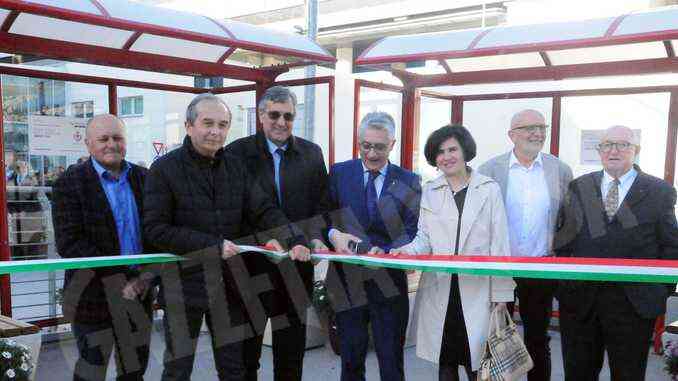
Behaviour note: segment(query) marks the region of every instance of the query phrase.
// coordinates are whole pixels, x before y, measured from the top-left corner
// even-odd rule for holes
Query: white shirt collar
[[[378,170],[382,176],[386,177],[386,176],[389,163],[388,160],[385,165],[381,168]],[[363,168],[363,173],[368,172],[369,170],[361,159],[361,164]]]
[[[511,152],[509,162],[509,168],[511,168],[515,165],[523,166],[522,165],[521,163],[520,163],[515,155],[514,150],[511,150]],[[536,157],[535,159],[528,169],[530,169],[537,164],[541,167],[543,167],[542,157],[542,153],[540,152],[539,152]]]
[[[627,185],[628,181],[629,181],[635,178],[637,174],[637,171],[632,166],[632,168],[619,178],[620,186],[624,187],[625,186]],[[615,179],[604,170],[603,171],[603,185],[604,183],[606,187],[607,186]]]

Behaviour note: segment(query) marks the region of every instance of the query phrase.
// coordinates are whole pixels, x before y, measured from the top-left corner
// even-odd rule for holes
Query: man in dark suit
[[[265,92],[258,105],[258,115],[263,128],[254,135],[237,140],[226,147],[226,152],[243,159],[249,173],[253,174],[291,222],[295,222],[302,229],[314,249],[328,250],[322,240],[324,222],[323,215],[329,208],[327,172],[321,148],[317,144],[292,135],[297,102],[295,94],[285,87],[275,86]],[[272,285],[268,291],[259,295],[266,312],[265,316],[250,317],[258,335],[247,342],[245,359],[247,363],[248,379],[256,380],[266,322],[271,319],[274,373],[274,380],[301,381],[306,340],[306,311],[309,305],[313,284],[313,264],[309,261],[294,261],[287,259],[278,264],[273,263],[262,255],[246,255],[250,275],[260,280],[262,273]]]
[[[119,255],[132,255],[144,252],[141,211],[143,207],[142,193],[146,171],[124,160],[126,149],[123,121],[112,115],[99,115],[91,119],[87,125],[85,142],[91,157],[86,161],[71,167],[56,182],[53,188],[52,211],[58,254],[65,258],[80,258]],[[151,295],[148,291],[152,277],[138,267],[119,266],[94,269],[66,270],[63,307],[65,317],[70,321],[80,355],[74,369],[74,380],[104,380],[111,351],[115,346],[118,380],[142,380],[148,363],[151,326]]]
[[[579,177],[570,184],[560,215],[560,221],[554,244],[557,256],[651,259],[678,259],[678,228],[675,215],[676,190],[664,180],[646,174],[633,164],[640,147],[631,129],[621,126],[615,126],[606,130],[598,148],[604,170]],[[636,381],[644,379],[651,336],[655,319],[665,312],[665,302],[673,285],[606,282],[562,281],[557,294],[559,301],[565,376],[566,381],[582,381],[597,380],[603,361],[604,351],[608,353],[612,381]]]
[[[238,244],[261,245],[267,244],[282,252],[281,242],[286,242],[292,258],[310,260],[310,253],[304,238],[275,205],[275,200],[261,188],[258,181],[248,171],[241,159],[225,152],[223,147],[231,125],[231,112],[225,102],[215,95],[207,93],[196,96],[187,107],[185,126],[187,135],[182,146],[157,159],[150,168],[145,190],[144,231],[150,242],[163,251],[185,257],[177,267],[167,266],[163,269],[159,300],[164,312],[163,318],[166,346],[162,381],[189,381],[193,369],[199,334],[204,319],[211,334],[215,365],[219,380],[244,380],[249,376],[245,359],[245,340],[252,336],[247,315],[259,315],[262,308],[250,294],[258,291],[240,282],[247,275]]]
[[[336,251],[343,253],[360,252],[369,248],[369,253],[383,253],[410,242],[416,235],[421,192],[418,175],[389,163],[388,157],[395,143],[395,123],[387,113],[375,112],[366,115],[361,122],[359,137],[361,159],[347,161],[334,165],[330,172],[330,196],[334,210],[330,216],[332,228],[329,232],[329,238]],[[364,380],[366,354],[368,343],[368,326],[370,323],[380,369],[381,379],[391,381],[404,380],[403,349],[409,314],[408,289],[405,271],[393,269],[371,269],[360,266],[332,263],[328,272],[327,285],[336,314],[342,364],[342,380]]]

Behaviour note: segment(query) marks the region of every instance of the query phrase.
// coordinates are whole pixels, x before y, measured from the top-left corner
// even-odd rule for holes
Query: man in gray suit
[[[501,187],[506,208],[509,226],[509,234],[512,256],[540,257],[552,255],[552,245],[558,211],[563,197],[572,178],[572,172],[568,165],[552,155],[542,152],[548,127],[542,114],[536,110],[526,109],[517,113],[512,117],[508,135],[514,145],[512,150],[496,157],[483,164],[477,171],[496,180]],[[516,291],[520,306],[520,315],[524,325],[526,347],[534,361],[534,367],[528,374],[528,381],[541,381],[550,379],[551,369],[548,329],[552,308],[552,300],[557,283],[553,280],[531,279],[516,279],[517,286]]]

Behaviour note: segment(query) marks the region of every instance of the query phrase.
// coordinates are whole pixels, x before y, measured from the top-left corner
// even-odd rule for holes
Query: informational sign
[[[88,152],[84,142],[87,119],[79,118],[52,116],[32,115],[29,118],[29,150],[31,155],[38,155],[61,156],[69,155],[74,156],[86,156]]]
[[[605,130],[597,129],[599,130],[581,130],[580,147],[580,165],[601,165],[600,157],[598,152],[597,147],[600,142]],[[633,131],[639,143],[641,142],[641,129],[634,129]]]

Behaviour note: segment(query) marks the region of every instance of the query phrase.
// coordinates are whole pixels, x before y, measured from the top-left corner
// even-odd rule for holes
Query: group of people
[[[103,380],[114,347],[118,380],[141,380],[148,364],[152,305],[156,297],[162,311],[165,340],[163,380],[190,380],[203,318],[210,335],[219,380],[257,380],[265,324],[271,320],[274,380],[302,380],[307,318],[313,281],[312,252],[334,251],[343,254],[545,256],[678,259],[678,229],[675,216],[676,191],[670,184],[642,172],[633,162],[641,147],[629,127],[615,126],[606,130],[598,149],[604,169],[572,180],[572,170],[557,157],[541,152],[549,129],[542,114],[528,109],[514,114],[507,132],[514,148],[473,170],[468,164],[476,156],[476,144],[470,132],[461,125],[446,125],[427,137],[424,155],[441,174],[422,188],[417,175],[388,161],[395,142],[395,122],[386,112],[371,112],[361,120],[358,137],[360,158],[335,164],[327,171],[320,146],[292,135],[297,99],[289,89],[275,85],[265,92],[256,108],[262,130],[224,146],[231,124],[231,111],[223,99],[207,93],[195,97],[186,110],[186,136],[182,146],[156,159],[149,171],[126,161],[124,122],[112,115],[97,115],[88,122],[85,142],[91,158],[68,169],[53,186],[53,215],[58,253],[69,258],[163,252],[184,256],[185,260],[172,264],[67,270],[63,307],[76,339],[79,354],[73,380]],[[474,378],[480,362],[492,308],[510,308],[517,295],[527,349],[535,362],[527,380],[550,380],[549,325],[554,295],[558,298],[566,381],[597,380],[606,350],[613,380],[643,380],[653,320],[663,312],[668,285],[523,279],[426,272],[420,281],[411,323],[406,271],[330,262],[326,282],[338,329],[342,380],[365,380],[365,360],[371,331],[382,380],[405,380],[403,351],[408,323],[416,325],[417,356],[439,364],[439,380],[459,380],[459,366]],[[242,245],[263,245],[290,253],[286,260],[274,261],[258,253],[242,253]]]

